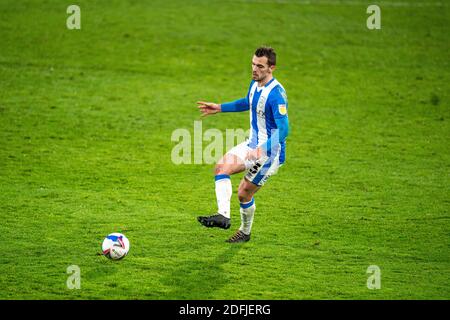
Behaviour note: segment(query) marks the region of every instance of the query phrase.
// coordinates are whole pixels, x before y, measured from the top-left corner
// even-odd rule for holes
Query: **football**
[[[110,259],[115,260],[119,260],[125,257],[128,253],[130,245],[128,238],[124,235],[120,233],[111,233],[103,240],[102,247],[102,251],[103,255]]]

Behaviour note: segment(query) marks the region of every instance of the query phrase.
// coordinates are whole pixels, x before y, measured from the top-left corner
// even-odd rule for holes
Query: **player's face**
[[[275,66],[269,66],[268,63],[268,58],[264,56],[262,57],[253,56],[252,63],[252,79],[259,82],[264,82],[264,80],[268,77],[272,75],[272,71],[274,70]]]

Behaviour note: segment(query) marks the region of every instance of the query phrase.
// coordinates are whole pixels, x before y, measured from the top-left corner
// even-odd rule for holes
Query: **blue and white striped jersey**
[[[286,93],[282,85],[273,77],[265,86],[259,88],[257,82],[252,80],[246,97],[235,101],[221,104],[221,112],[238,112],[250,110],[250,126],[251,130],[248,142],[248,146],[252,148],[262,147],[266,152],[269,157],[273,154],[278,154],[278,149],[281,149],[279,155],[279,161],[281,165],[285,160],[286,138],[289,131],[289,127],[287,111],[288,107],[288,102]]]
[[[287,118],[287,114],[288,104],[286,92],[282,85],[273,77],[264,87],[258,87],[257,82],[253,80],[250,85],[247,97],[250,113],[250,123],[251,129],[248,146],[254,148],[262,145],[268,141],[273,134],[280,134],[275,130],[279,129],[276,122],[279,119]],[[280,157],[280,163],[284,163],[285,159],[286,137],[279,137],[282,138],[279,142],[281,148]],[[273,145],[272,151],[278,148],[277,146]],[[267,155],[270,157],[271,150],[269,149]]]

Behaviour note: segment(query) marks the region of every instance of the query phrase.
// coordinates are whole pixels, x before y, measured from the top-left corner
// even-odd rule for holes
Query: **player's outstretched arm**
[[[219,104],[208,102],[199,101],[197,102],[199,110],[202,114],[202,118],[203,117],[223,111],[221,109],[221,105]]]
[[[245,111],[249,110],[249,105],[248,100],[247,98],[243,98],[234,101],[222,104],[221,107],[222,112],[238,112]]]
[[[215,104],[217,103],[199,101],[197,102],[199,110],[200,110],[203,116],[214,114],[220,112],[238,112],[245,111],[249,110],[249,106],[247,98],[243,98],[234,101],[222,104]]]

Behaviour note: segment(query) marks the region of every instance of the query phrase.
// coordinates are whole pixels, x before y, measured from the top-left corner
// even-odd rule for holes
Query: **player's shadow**
[[[224,285],[234,282],[229,280],[231,276],[229,272],[223,265],[229,262],[241,248],[241,245],[228,245],[229,247],[211,261],[197,260],[185,261],[180,264],[180,267],[175,270],[165,282],[166,285],[171,288],[163,299],[171,300],[176,299],[180,300],[191,299],[200,300],[217,299],[215,292]]]

